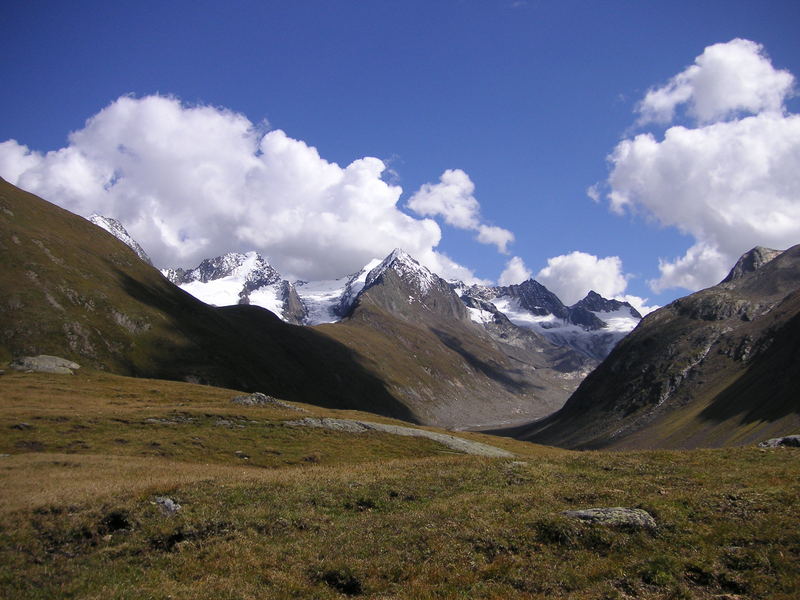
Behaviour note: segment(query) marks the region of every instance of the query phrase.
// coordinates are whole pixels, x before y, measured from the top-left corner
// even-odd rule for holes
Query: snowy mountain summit
[[[130,247],[137,255],[142,260],[148,264],[152,265],[152,261],[141,246],[138,243],[127,231],[123,225],[118,220],[94,213],[88,217],[89,221],[103,229]]]
[[[404,250],[396,248],[381,262],[367,274],[364,287],[372,287],[387,270],[391,269],[402,279],[407,283],[414,285],[423,296],[436,284],[438,277],[425,267],[421,265]]]
[[[166,269],[161,272],[171,281],[194,296],[206,303],[218,306],[241,304],[253,304],[266,308],[288,322],[299,324],[303,322],[304,309],[293,285],[282,278],[266,259],[255,251],[244,253],[228,253],[212,259],[205,259],[197,267],[190,269]]]
[[[494,287],[476,286],[459,289],[462,299],[470,309],[470,317],[477,323],[488,323],[492,321],[496,312],[502,313],[515,325],[529,329],[544,336],[557,345],[570,347],[591,358],[601,360],[607,356],[616,344],[636,326],[642,317],[630,304],[616,300],[607,300],[592,290],[583,299],[571,306],[564,305],[558,297],[535,280],[530,279],[520,284]]]
[[[196,268],[163,270],[164,275],[174,283],[204,302],[215,305],[252,304],[266,308],[288,323],[303,325],[313,325],[336,322],[348,316],[359,302],[366,298],[398,316],[424,320],[431,311],[459,320],[470,320],[482,327],[489,328],[500,319],[543,336],[556,345],[569,347],[594,360],[601,360],[641,319],[641,315],[627,303],[616,300],[608,300],[593,291],[573,306],[565,306],[558,297],[541,284],[531,279],[520,284],[507,286],[467,286],[460,282],[449,283],[422,265],[399,247],[382,260],[374,259],[357,272],[339,279],[319,281],[288,281],[257,252],[231,253],[202,261]]]

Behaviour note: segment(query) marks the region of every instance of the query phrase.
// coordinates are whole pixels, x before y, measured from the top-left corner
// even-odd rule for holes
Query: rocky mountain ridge
[[[254,253],[211,262],[179,275],[192,286],[217,284],[239,302],[243,289],[251,303],[215,307],[203,302],[169,281],[162,273],[139,259],[131,248],[90,222],[0,180],[0,306],[0,365],[20,356],[53,355],[81,364],[88,373],[98,370],[138,377],[189,381],[266,394],[340,409],[361,409],[414,422],[460,429],[519,423],[545,416],[560,407],[594,363],[568,348],[557,347],[541,336],[517,327],[490,330],[470,320],[467,308],[449,283],[427,271],[406,254],[398,251],[338,283],[342,289],[326,305],[349,305],[346,317],[313,327],[295,327],[255,304],[266,286],[277,298],[283,283]],[[297,284],[306,296],[309,286]]]
[[[100,227],[121,241],[133,250],[141,260],[150,265],[154,264],[141,246],[127,231],[120,221],[94,213],[87,218],[90,222]]]
[[[800,385],[800,244],[782,252],[757,247],[743,255],[722,283],[677,300],[647,316],[642,322],[583,383],[559,412],[516,433],[524,439],[576,448],[619,447],[686,447],[743,444],[786,433],[800,426],[800,408],[796,393]]]
[[[408,299],[426,306],[424,299],[434,290],[442,303],[452,290],[461,301],[452,304],[452,315],[457,318],[467,317],[481,326],[496,322],[497,314],[502,315],[507,329],[514,326],[531,330],[546,337],[554,344],[571,348],[594,360],[602,360],[619,340],[636,326],[641,316],[630,304],[616,300],[608,300],[593,291],[573,306],[565,306],[557,296],[533,279],[512,286],[467,286],[460,282],[447,282],[430,271],[401,249],[396,249],[383,260],[375,259],[358,272],[341,279],[317,282],[285,280],[259,253],[232,253],[206,260],[193,269],[168,269],[162,271],[168,279],[199,299],[214,305],[250,303],[269,309],[288,323],[308,325],[337,322],[348,316],[363,291],[375,285],[389,268],[410,285]],[[406,313],[399,302],[393,308]]]
[[[595,360],[602,360],[620,340],[636,326],[642,317],[630,304],[616,300],[608,300],[591,290],[584,299],[571,306],[564,305],[558,297],[537,281],[530,279],[518,285],[492,287],[480,286],[460,287],[461,297],[470,309],[471,316],[475,321],[484,323],[495,319],[497,312],[501,313],[513,324],[539,333],[556,345],[569,347]]]

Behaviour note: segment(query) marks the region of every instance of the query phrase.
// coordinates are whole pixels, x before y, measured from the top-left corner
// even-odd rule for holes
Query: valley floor
[[[735,448],[716,450],[631,452],[569,452],[472,432],[457,435],[514,452],[515,458],[464,456],[429,439],[286,426],[283,422],[306,416],[349,418],[400,424],[371,414],[295,405],[308,413],[277,406],[250,407],[230,403],[235,391],[193,385],[80,372],[74,376],[7,374],[0,378],[0,597],[7,598],[399,598],[800,598],[800,449]],[[610,527],[568,520],[562,511],[613,505],[646,509],[658,523],[655,530]],[[165,497],[181,506],[170,513]]]

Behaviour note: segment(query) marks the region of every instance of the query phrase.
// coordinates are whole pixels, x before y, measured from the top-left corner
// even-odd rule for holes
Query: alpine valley
[[[605,299],[593,292],[570,308],[535,280],[505,287],[467,286],[459,281],[445,281],[398,248],[383,259],[374,259],[356,273],[332,281],[287,281],[258,252],[232,253],[204,260],[195,268],[163,269],[165,277],[198,299],[212,306],[253,305],[268,309],[286,323],[309,326],[337,323],[338,327],[326,327],[321,330],[361,355],[369,356],[372,371],[389,386],[390,391],[420,422],[452,428],[483,427],[540,417],[560,407],[579,382],[642,318],[628,303]],[[118,222],[106,229],[140,255],[141,248]],[[386,355],[390,340],[400,344]],[[97,224],[114,221],[92,217]]]
[[[796,598],[800,592],[797,510],[800,506],[800,453],[783,445],[800,444],[800,384],[800,245],[783,252],[758,247],[743,256],[723,282],[642,317],[628,304],[591,293],[570,307],[533,279],[511,286],[471,286],[441,279],[400,248],[335,281],[289,281],[256,252],[211,257],[192,268],[158,271],[119,221],[97,215],[84,219],[0,180],[0,457],[0,596],[10,598],[395,598],[407,600],[442,598],[645,598]],[[626,452],[574,452],[572,448],[627,448]]]
[[[722,283],[653,312],[637,327],[642,317],[630,304],[591,293],[570,307],[534,279],[510,286],[479,286],[444,280],[399,248],[354,273],[328,281],[288,281],[257,252],[231,253],[204,260],[194,268],[154,269],[146,253],[118,221],[95,214],[86,221],[2,181],[4,226],[3,356],[55,354],[98,369],[129,375],[188,381],[263,391],[280,397],[338,408],[354,408],[448,429],[483,429],[564,446],[695,446],[745,443],[800,426],[794,395],[797,295],[800,291],[800,268],[795,247],[787,252],[758,248],[744,255]]]

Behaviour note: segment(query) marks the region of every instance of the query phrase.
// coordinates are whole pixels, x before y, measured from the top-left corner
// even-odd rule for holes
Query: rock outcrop
[[[758,446],[764,448],[789,447],[800,447],[800,435],[790,435],[776,438],[772,438],[759,443]]]
[[[344,419],[322,418],[308,417],[300,420],[284,422],[288,426],[311,427],[328,429],[341,432],[357,434],[373,431],[381,432],[399,436],[424,438],[432,440],[453,450],[467,454],[491,457],[514,457],[514,454],[496,447],[450,435],[414,428],[363,421]]]
[[[592,508],[588,509],[564,511],[562,514],[567,517],[586,522],[610,526],[619,526],[640,529],[655,529],[657,525],[653,517],[645,510],[636,508],[614,507],[607,507],[603,508]]]
[[[12,361],[9,366],[12,369],[20,371],[60,374],[74,374],[74,371],[80,368],[79,364],[60,357],[47,355],[41,355],[37,356],[26,356],[18,358]]]
[[[247,406],[273,406],[299,412],[307,412],[304,408],[297,407],[275,398],[259,392],[256,392],[248,395],[242,395],[234,397],[231,401],[232,403]]]

